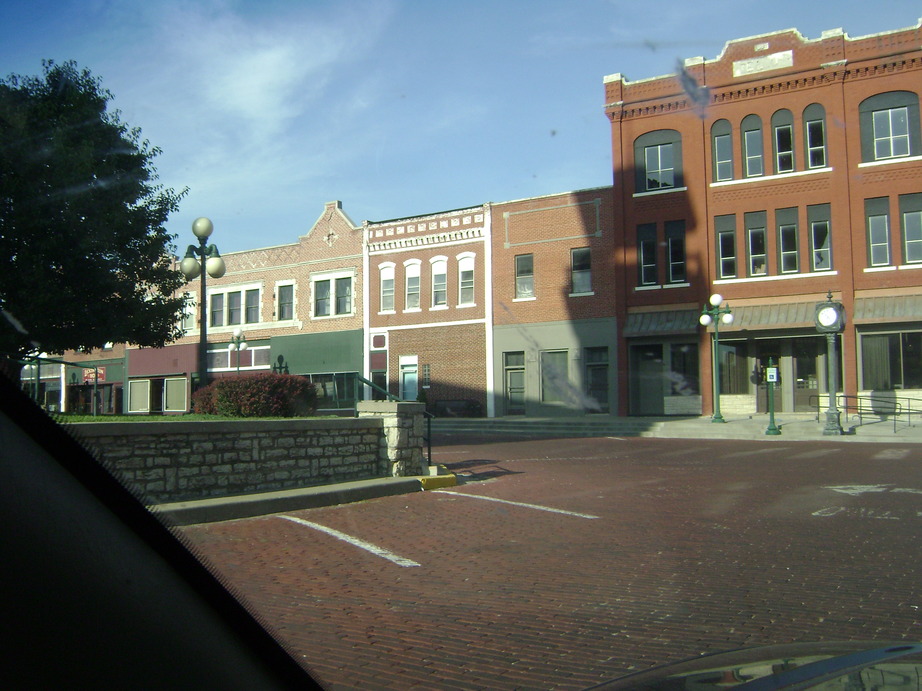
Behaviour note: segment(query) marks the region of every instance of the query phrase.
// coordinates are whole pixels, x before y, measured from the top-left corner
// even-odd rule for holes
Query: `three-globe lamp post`
[[[229,347],[231,351],[237,351],[237,374],[240,374],[240,353],[247,349],[248,345],[245,340],[243,332],[240,328],[234,330]]]
[[[711,422],[720,423],[725,422],[720,410],[720,366],[719,343],[719,324],[731,325],[733,321],[733,315],[728,305],[723,302],[723,297],[715,293],[709,297],[709,305],[703,307],[699,322],[706,327],[714,325],[712,354],[713,360],[713,385],[714,411]]]
[[[207,296],[206,275],[219,280],[225,273],[226,266],[215,245],[208,245],[207,241],[213,231],[213,224],[208,218],[200,217],[193,222],[192,231],[199,241],[199,246],[189,245],[185,256],[180,263],[180,269],[187,280],[191,281],[200,276],[200,331],[198,361],[198,388],[205,387],[207,382]]]

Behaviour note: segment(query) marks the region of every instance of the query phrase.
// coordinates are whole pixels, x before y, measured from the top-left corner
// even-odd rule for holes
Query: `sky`
[[[359,224],[611,184],[610,130],[604,112],[603,76],[619,72],[631,81],[673,73],[680,58],[717,58],[728,41],[795,27],[809,40],[838,27],[853,37],[914,26],[922,15],[922,0],[811,2],[807,0],[488,0],[5,0],[0,7],[0,75],[41,75],[42,59],[73,60],[100,78],[125,122],[163,152],[153,161],[163,187],[189,191],[167,225],[181,251],[192,241],[191,224],[200,215],[213,219],[213,241],[223,253],[291,243],[309,231],[328,201],[340,200],[347,215]]]

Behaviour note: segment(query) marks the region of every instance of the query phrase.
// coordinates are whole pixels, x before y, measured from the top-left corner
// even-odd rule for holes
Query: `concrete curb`
[[[391,496],[434,489],[434,486],[425,486],[423,481],[440,480],[444,482],[456,481],[455,475],[442,475],[435,477],[389,477],[304,488],[162,504],[150,506],[150,510],[162,518],[166,523],[177,526],[224,521],[290,511],[350,503],[387,496]]]

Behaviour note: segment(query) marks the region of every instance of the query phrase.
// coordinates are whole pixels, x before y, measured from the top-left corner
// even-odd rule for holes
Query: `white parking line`
[[[312,528],[346,542],[392,562],[402,567],[417,567],[422,565],[414,561],[395,554],[385,549],[360,539],[325,526],[302,519],[285,515],[279,515],[277,517]]]
[[[597,519],[600,517],[593,515],[569,511],[538,505],[506,500],[480,495],[462,493],[445,490],[432,490],[436,492],[450,494],[454,496],[479,499],[528,508],[582,518],[591,519]]]

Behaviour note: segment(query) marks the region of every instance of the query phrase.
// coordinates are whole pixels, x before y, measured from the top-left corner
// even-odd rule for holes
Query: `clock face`
[[[820,325],[827,327],[833,326],[836,322],[838,318],[838,313],[836,309],[830,306],[831,307],[824,307],[818,312],[817,319]]]

